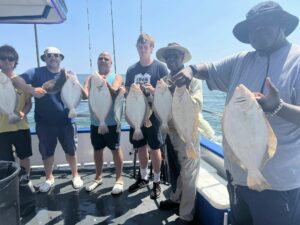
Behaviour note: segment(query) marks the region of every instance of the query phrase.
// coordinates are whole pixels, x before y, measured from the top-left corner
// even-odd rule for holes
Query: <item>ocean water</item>
[[[226,96],[224,93],[217,91],[210,91],[207,86],[205,81],[203,83],[203,102],[204,100],[203,109],[203,114],[204,118],[208,121],[215,131],[216,136],[215,140],[219,142],[221,139],[221,116],[223,112]],[[89,114],[88,103],[87,101],[82,101],[76,110],[79,115],[76,119],[76,123],[79,128],[88,128],[90,125],[90,120],[88,114]],[[31,111],[28,115],[29,125],[30,123],[30,128],[35,129],[35,123],[33,118],[34,110],[34,103]],[[78,78],[81,84],[83,84],[88,75],[79,73]],[[125,125],[127,123],[123,120]]]

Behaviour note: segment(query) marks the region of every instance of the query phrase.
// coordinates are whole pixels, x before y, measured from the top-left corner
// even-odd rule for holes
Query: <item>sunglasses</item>
[[[4,61],[7,60],[11,62],[16,61],[16,58],[12,56],[0,56],[0,60]]]
[[[46,55],[46,59],[47,57],[48,59],[52,57],[58,58],[59,56],[60,58],[60,54],[47,53]]]
[[[177,54],[170,54],[165,56],[165,60],[169,61],[170,60],[177,60],[180,56]]]
[[[103,61],[107,62],[111,59],[103,57],[99,57],[98,60],[99,61]]]

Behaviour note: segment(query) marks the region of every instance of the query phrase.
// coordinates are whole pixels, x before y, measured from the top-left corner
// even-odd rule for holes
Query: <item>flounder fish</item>
[[[95,115],[99,121],[98,133],[103,134],[108,133],[109,131],[105,121],[111,108],[113,103],[112,98],[112,97],[104,79],[96,72],[94,75],[92,75],[90,80],[91,82],[89,94],[89,103],[92,110]]]
[[[125,116],[126,121],[127,121],[132,128],[134,128],[134,131],[132,139],[137,141],[143,139],[143,135],[141,129],[143,125],[145,118],[147,107],[147,103],[146,103],[144,95],[140,88],[140,86],[136,84],[132,84],[129,91],[128,95],[126,99]]]
[[[194,144],[195,138],[197,138],[199,134],[199,126],[200,128],[199,119],[199,109],[198,105],[194,102],[185,85],[181,87],[176,87],[173,95],[172,106],[172,118],[176,129],[181,138],[186,144],[186,153],[188,158],[192,160],[197,159],[198,155],[195,148]]]
[[[17,97],[14,86],[13,85],[11,81],[4,73],[0,72],[0,113],[4,114],[8,116],[9,123],[12,123],[18,120],[19,118],[19,116],[15,114],[15,110],[17,101]]]
[[[71,72],[68,72],[67,80],[64,84],[61,90],[61,98],[66,107],[70,110],[69,111],[68,117],[71,118],[75,118],[77,115],[75,108],[78,106],[81,100],[82,94],[81,86],[76,75]]]
[[[67,80],[66,75],[65,69],[62,69],[61,71],[61,75],[56,78],[50,80],[46,82],[42,85],[42,87],[47,93],[48,94],[58,94],[56,93],[60,92],[66,81]]]
[[[114,116],[117,123],[117,131],[120,132],[121,130],[121,120],[123,112],[123,104],[125,97],[124,98],[125,90],[124,88],[120,88],[117,96],[114,103]]]
[[[153,107],[155,114],[160,121],[161,123],[160,131],[161,129],[162,134],[166,134],[168,131],[168,122],[171,120],[172,116],[172,112],[171,114],[172,108],[172,95],[169,89],[167,84],[162,80],[159,80],[157,83],[154,94]]]
[[[254,95],[248,88],[241,84],[236,89],[231,99],[225,108],[223,119],[223,125],[224,143],[229,156],[233,160],[237,161],[238,164],[248,172],[247,180],[247,184],[249,188],[260,191],[270,187],[269,183],[266,180],[261,173],[261,171],[269,159],[272,158],[276,151],[277,141],[276,137],[264,113],[259,104],[258,104]]]

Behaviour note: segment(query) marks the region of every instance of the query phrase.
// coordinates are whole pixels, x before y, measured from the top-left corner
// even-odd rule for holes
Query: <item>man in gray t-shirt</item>
[[[237,85],[244,84],[252,91],[257,93],[257,100],[260,104],[277,137],[277,148],[276,153],[263,169],[262,173],[270,185],[270,189],[260,192],[247,188],[246,173],[240,166],[230,159],[225,145],[224,144],[225,165],[228,175],[228,189],[230,196],[232,219],[232,225],[246,225],[250,224],[261,225],[294,225],[299,224],[300,216],[300,46],[289,43],[286,38],[298,26],[298,18],[283,10],[277,3],[269,1],[261,3],[255,6],[248,12],[245,20],[237,24],[233,30],[233,34],[239,41],[250,44],[256,51],[240,53],[213,63],[194,65],[188,67],[177,74],[177,85],[180,86],[190,81],[193,76],[197,78],[206,80],[209,88],[213,90],[219,90],[227,93],[227,102],[229,101]]]

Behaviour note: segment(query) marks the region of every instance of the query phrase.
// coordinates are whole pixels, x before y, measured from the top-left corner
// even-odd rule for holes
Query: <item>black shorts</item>
[[[39,150],[43,160],[45,160],[50,157],[54,155],[57,144],[57,141],[59,141],[62,147],[64,152],[70,156],[74,156],[77,149],[78,143],[77,128],[76,124],[71,123],[67,124],[59,125],[50,125],[38,124],[37,122],[36,127],[36,131],[39,141]]]
[[[154,113],[150,116],[150,120],[152,124],[152,126],[148,128],[147,128],[144,126],[142,126],[141,130],[144,138],[138,141],[132,140],[133,132],[134,134],[134,129],[130,127],[130,143],[134,145],[132,146],[135,148],[139,148],[144,146],[148,144],[151,149],[154,150],[159,149],[163,144],[163,139],[159,128],[160,126],[160,121],[155,117]]]
[[[22,160],[23,159],[32,156],[31,133],[30,135],[30,129],[24,129],[26,130],[21,130],[9,132],[0,133],[0,160],[10,161],[14,161],[13,150],[13,145],[15,148],[16,154],[18,158]]]
[[[109,131],[108,133],[103,135],[98,133],[98,126],[95,126],[91,125],[90,130],[90,134],[91,142],[95,151],[103,149],[106,147],[107,147],[111,150],[118,150],[120,146],[120,134],[121,133],[117,132],[117,125],[109,126],[108,127]]]

